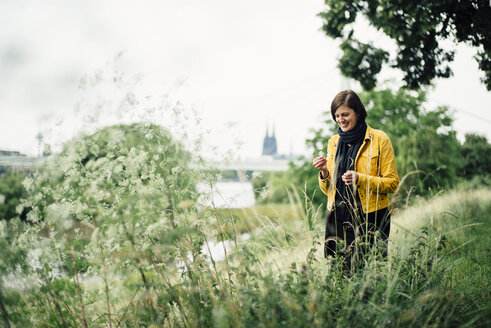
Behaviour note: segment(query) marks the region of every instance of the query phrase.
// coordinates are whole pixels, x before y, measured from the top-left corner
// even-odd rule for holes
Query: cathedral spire
[[[277,154],[277,144],[275,134],[275,128],[273,123],[272,128],[272,134],[270,137],[269,132],[270,128],[270,124],[266,124],[266,136],[264,137],[262,154],[265,155],[276,156]]]

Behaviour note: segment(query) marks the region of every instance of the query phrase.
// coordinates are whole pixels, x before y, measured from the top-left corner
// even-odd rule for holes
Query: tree
[[[411,172],[417,171],[420,173],[408,175],[403,189],[416,188],[416,193],[425,194],[431,189],[436,190],[453,185],[462,163],[460,159],[460,144],[456,137],[456,133],[452,128],[453,120],[447,107],[441,106],[431,110],[425,109],[426,92],[420,91],[415,93],[402,89],[396,92],[390,90],[368,91],[360,94],[361,99],[366,105],[368,113],[367,123],[373,127],[382,129],[390,136],[396,156],[397,168],[401,177]]]
[[[329,37],[342,40],[341,47],[343,53],[338,66],[343,74],[359,81],[367,91],[375,87],[377,75],[385,62],[404,71],[404,81],[409,88],[414,89],[427,85],[435,78],[449,78],[452,74],[449,64],[454,60],[454,51],[441,48],[442,41],[449,40],[455,44],[466,43],[478,49],[476,57],[480,70],[486,74],[482,81],[491,91],[491,7],[488,0],[468,0],[450,1],[446,0],[424,1],[369,0],[360,1],[343,0],[325,0],[327,10],[318,14],[324,21],[322,29]],[[389,58],[388,52],[377,48],[371,43],[362,43],[354,38],[353,24],[359,14],[367,18],[371,25],[380,30],[396,42],[398,50],[395,58]]]
[[[485,176],[490,174],[491,170],[491,144],[488,143],[486,137],[475,134],[466,134],[464,142],[461,151],[461,157],[464,163],[463,168],[460,175],[465,178],[469,179],[475,176]]]

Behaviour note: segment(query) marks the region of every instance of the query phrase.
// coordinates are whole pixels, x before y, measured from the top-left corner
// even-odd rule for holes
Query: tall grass
[[[393,214],[389,259],[385,260],[369,255],[363,259],[364,267],[347,277],[339,259],[325,260],[322,256],[323,221],[320,217],[309,221],[307,211],[298,217],[299,206],[291,214],[299,219],[293,224],[283,224],[282,218],[269,209],[268,216],[257,213],[251,239],[233,244],[224,261],[217,261],[202,251],[211,237],[225,230],[234,231],[233,225],[240,226],[248,216],[227,218],[230,213],[208,209],[179,212],[175,229],[154,236],[136,235],[131,225],[121,226],[114,224],[104,229],[117,229],[128,236],[125,243],[107,239],[110,234],[100,234],[95,226],[90,241],[77,238],[76,233],[69,240],[50,229],[50,238],[41,237],[33,227],[22,227],[18,221],[2,222],[2,281],[1,296],[4,326],[29,327],[217,327],[323,327],[327,326],[350,327],[489,327],[491,314],[490,286],[491,268],[490,264],[491,194],[489,189],[451,191]],[[51,261],[40,262],[28,255],[29,245],[38,245],[42,254],[49,252]],[[208,217],[210,225],[198,217]],[[186,216],[189,226],[183,225]]]

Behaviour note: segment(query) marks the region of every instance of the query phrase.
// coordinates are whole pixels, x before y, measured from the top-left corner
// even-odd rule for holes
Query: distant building
[[[269,128],[267,128],[266,131],[266,136],[264,137],[262,155],[267,155],[275,157],[277,154],[277,143],[275,135],[275,131],[273,127],[272,135],[270,137],[269,132]]]
[[[35,168],[44,161],[47,157],[29,157],[17,151],[0,150],[0,176],[8,171],[20,171],[28,173],[34,172]]]
[[[291,153],[289,154],[278,154],[277,147],[277,141],[274,127],[273,127],[271,136],[269,133],[269,129],[267,126],[266,130],[266,134],[264,138],[263,144],[262,155],[265,156],[270,156],[272,159],[277,160],[295,160],[298,156]]]
[[[27,155],[22,154],[18,151],[14,151],[0,150],[0,156],[20,156],[24,157]]]
[[[252,180],[256,172],[276,172],[287,171],[290,167],[291,162],[298,164],[299,155],[295,155],[291,152],[288,154],[278,154],[277,141],[274,126],[271,132],[267,126],[265,136],[263,142],[262,157],[244,159],[233,161],[223,161],[213,162],[211,166],[222,172],[221,178],[221,182],[241,181],[242,182]]]

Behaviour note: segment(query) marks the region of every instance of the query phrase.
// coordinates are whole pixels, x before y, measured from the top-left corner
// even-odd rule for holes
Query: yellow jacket
[[[399,183],[399,178],[396,167],[394,151],[390,139],[383,131],[374,129],[368,126],[366,132],[365,138],[359,150],[355,160],[355,170],[359,176],[356,188],[361,201],[364,213],[369,213],[389,206],[389,199],[387,194],[395,191]],[[332,179],[334,171],[336,150],[339,139],[339,135],[335,135],[330,139],[328,144],[327,165],[329,175],[324,180],[319,172],[319,184],[321,189],[328,199],[328,210],[333,209],[335,198],[335,189],[336,183]]]

